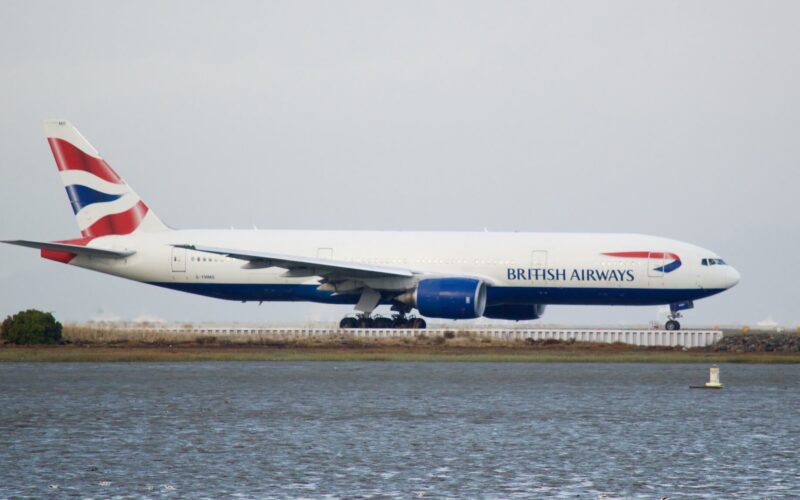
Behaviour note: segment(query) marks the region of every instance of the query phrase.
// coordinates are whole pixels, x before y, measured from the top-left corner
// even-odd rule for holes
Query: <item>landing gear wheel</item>
[[[393,328],[393,319],[381,316],[378,316],[372,319],[372,328],[379,329],[388,329]]]
[[[365,329],[372,328],[373,323],[372,318],[366,315],[362,315],[356,319],[356,328],[363,328]]]
[[[424,319],[417,317],[409,319],[409,320],[407,324],[407,328],[414,329],[425,329],[427,325]]]
[[[342,329],[353,329],[357,327],[357,322],[356,318],[350,317],[345,317],[340,321],[339,326]]]
[[[681,326],[679,322],[675,320],[670,320],[666,322],[665,329],[669,331],[675,331],[680,330]]]
[[[408,327],[408,321],[404,315],[395,315],[392,319],[392,328],[399,329],[404,329]]]

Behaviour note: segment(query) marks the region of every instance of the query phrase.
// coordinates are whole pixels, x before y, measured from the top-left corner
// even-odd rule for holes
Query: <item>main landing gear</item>
[[[394,302],[390,309],[396,313],[389,317],[379,315],[373,316],[371,314],[380,302],[381,295],[373,290],[367,288],[362,294],[361,298],[356,306],[356,310],[363,311],[355,316],[347,316],[341,320],[339,326],[343,329],[425,329],[427,325],[424,319],[416,316],[408,316],[412,309],[410,305],[400,302]]]
[[[406,316],[406,313],[401,312],[390,317],[380,316],[373,316],[366,314],[360,314],[354,317],[350,316],[344,318],[340,321],[339,328],[345,329],[425,329],[427,325],[423,318],[412,316]]]

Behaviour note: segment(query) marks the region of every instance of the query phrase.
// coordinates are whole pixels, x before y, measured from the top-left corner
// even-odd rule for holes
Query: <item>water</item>
[[[721,365],[721,379],[728,386],[724,391],[691,390],[686,386],[707,380],[708,366],[649,364],[339,363],[332,362],[212,363],[166,364],[0,364],[0,496],[151,497],[469,497],[500,498],[553,496],[574,498],[795,497],[800,494],[800,365]]]

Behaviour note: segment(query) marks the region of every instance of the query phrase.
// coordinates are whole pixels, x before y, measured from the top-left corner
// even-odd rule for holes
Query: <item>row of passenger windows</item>
[[[350,262],[366,264],[452,264],[465,265],[471,262],[465,259],[403,259],[381,258],[354,258],[348,257],[343,259],[346,262]],[[473,264],[477,265],[500,266],[519,265],[518,261],[510,260],[475,259]],[[629,260],[625,261],[604,261],[597,264],[603,267],[616,267],[625,268],[638,267],[638,262]],[[192,262],[227,262],[237,260],[229,257],[215,256],[216,257],[204,256],[191,256],[189,260]],[[721,259],[703,259],[701,264],[705,266],[716,265],[722,265],[726,263]],[[553,267],[557,265],[557,262],[548,262],[548,267]]]
[[[397,259],[375,258],[358,259],[354,258],[345,258],[344,261],[349,262],[368,264],[449,264],[466,265],[471,261],[463,259]],[[519,265],[516,261],[510,260],[491,260],[478,259],[474,260],[474,265],[495,266],[514,266]],[[638,266],[638,262],[630,261],[604,261],[598,264],[604,267],[633,268]],[[192,262],[227,262],[237,260],[229,257],[221,257],[191,256],[189,260]],[[723,259],[703,259],[703,266],[711,265],[724,264]],[[557,262],[549,262],[547,266],[551,268],[557,265]],[[533,267],[542,267],[541,264],[537,266],[532,264]]]
[[[726,264],[723,259],[719,258],[703,258],[701,263],[704,266],[725,265],[727,265]]]
[[[196,257],[192,256],[189,261],[196,262],[220,262],[229,261],[233,260],[233,259],[225,257]]]
[[[455,264],[467,265],[470,261],[461,259],[413,259],[409,261],[408,259],[367,258],[362,259],[350,258],[345,258],[344,261],[349,262],[367,264]],[[189,260],[192,262],[223,262],[236,260],[228,257],[211,257],[191,256]],[[475,265],[516,265],[516,262],[509,260],[474,260]]]
[[[406,259],[383,259],[377,258],[357,259],[349,258],[344,261],[363,264],[406,264],[410,263],[417,264],[459,264],[466,265],[470,261],[464,260],[440,259],[418,259],[409,261]],[[223,262],[235,260],[230,258],[208,257],[190,257],[190,262]],[[515,262],[510,261],[475,260],[475,265],[515,265]]]
[[[346,257],[341,259],[342,261],[363,264],[382,264],[386,265],[397,264],[405,265],[412,264],[444,264],[467,265],[472,261],[464,259],[429,259],[425,258],[421,259],[391,258],[358,258]],[[488,260],[476,259],[473,264],[480,265],[515,265],[516,262],[509,260]],[[334,256],[333,260],[339,260]]]

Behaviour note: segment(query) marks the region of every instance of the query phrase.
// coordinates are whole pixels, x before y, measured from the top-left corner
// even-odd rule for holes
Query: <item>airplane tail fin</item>
[[[81,233],[84,238],[92,238],[109,235],[123,235],[138,232],[164,231],[169,229],[111,167],[102,158],[97,151],[80,133],[73,125],[64,120],[45,120],[44,131],[54,156],[63,183],[65,187]]]

